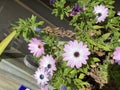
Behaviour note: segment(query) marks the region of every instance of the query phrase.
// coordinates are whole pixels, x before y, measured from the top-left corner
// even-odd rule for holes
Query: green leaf
[[[75,83],[82,83],[82,80],[80,79],[74,79]]]
[[[101,39],[99,40],[102,41],[106,41],[104,40],[108,39],[108,37],[112,34],[110,33],[105,33],[107,34],[103,34]]]
[[[70,73],[70,75],[68,75],[72,78],[76,76],[77,72],[74,68]]]
[[[83,79],[85,75],[82,73],[80,73],[79,78],[82,79]]]
[[[41,26],[42,25],[44,24],[44,21],[39,21],[41,22],[36,23]]]
[[[100,61],[100,59],[96,57],[93,57],[93,61],[96,62]]]
[[[102,45],[98,43],[97,43],[94,41],[90,39],[87,39],[87,40],[90,44],[94,45],[99,48],[100,48],[106,51],[111,51],[111,48],[107,45]]]
[[[73,69],[69,67],[68,67],[64,69],[64,73],[62,74],[67,75],[68,75],[68,73]]]
[[[64,13],[60,15],[60,19],[63,20],[64,18]]]
[[[88,65],[85,65],[78,70],[81,72],[86,73],[88,70]]]
[[[69,83],[70,85],[71,82],[71,78],[66,78],[68,84]]]
[[[95,25],[94,24],[93,29],[97,30],[95,29],[99,29],[103,28],[103,26]]]

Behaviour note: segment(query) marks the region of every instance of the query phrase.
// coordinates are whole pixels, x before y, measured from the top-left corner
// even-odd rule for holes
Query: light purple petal
[[[97,22],[95,23],[101,22],[105,21],[105,20],[108,15],[108,8],[106,8],[106,7],[102,5],[97,5],[99,6],[95,6],[94,9],[94,13],[99,15],[96,16],[96,18]]]
[[[118,63],[120,66],[120,47],[116,47],[114,52],[113,53],[113,58],[117,64]]]
[[[40,42],[42,41],[36,38],[32,38],[32,40],[30,40],[28,46],[28,50],[30,50],[30,54],[31,52],[34,56],[39,57],[43,54],[44,54],[44,46],[42,42]]]
[[[72,68],[77,67],[75,68],[79,68],[83,65],[81,64],[87,64],[87,63],[86,59],[87,61],[89,54],[90,56],[89,48],[88,50],[87,45],[83,45],[83,42],[79,42],[79,44],[77,40],[73,40],[75,41],[69,41],[68,44],[65,45],[64,49],[63,49],[65,53],[63,53],[62,57],[63,55],[63,60],[66,61],[67,61],[67,66],[70,66]],[[75,55],[76,51],[78,54],[78,56]]]

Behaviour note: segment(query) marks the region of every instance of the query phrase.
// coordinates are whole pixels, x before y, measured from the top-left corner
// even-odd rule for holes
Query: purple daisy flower
[[[41,60],[40,61],[40,68],[44,68],[46,72],[47,71],[50,75],[51,76],[53,76],[53,71],[54,71],[58,70],[56,69],[55,60],[51,55],[46,55],[48,56],[43,56]]]
[[[97,5],[99,6],[95,6],[94,9],[94,13],[98,15],[96,16],[97,22],[96,23],[100,22],[104,22],[106,18],[108,15],[108,8],[106,8],[106,7],[102,5]]]
[[[73,16],[80,13],[80,12],[85,10],[85,8],[80,7],[79,4],[76,4],[73,8],[71,14],[70,12],[70,16]]]
[[[34,28],[35,33],[36,32],[40,32],[41,30],[41,28],[35,27]]]
[[[70,41],[69,43],[65,45],[64,49],[65,53],[63,55],[63,59],[64,61],[68,61],[67,64],[68,67],[69,65],[72,69],[75,65],[77,67],[75,68],[79,68],[83,65],[81,64],[87,64],[87,61],[86,60],[88,59],[88,55],[90,55],[89,48],[88,50],[87,45],[83,45],[83,42],[79,42],[79,44],[77,40],[73,40],[75,41]]]
[[[117,15],[120,16],[120,12],[118,12]]]
[[[118,63],[120,66],[120,47],[116,47],[114,53],[113,54],[113,58],[117,64]]]
[[[40,40],[36,38],[32,38],[32,41],[31,39],[28,45],[28,50],[29,48],[31,54],[32,52],[34,56],[39,57],[43,54],[44,54],[44,46],[41,40]]]
[[[54,4],[56,0],[50,0],[49,3],[50,1],[50,5]]]
[[[39,84],[43,86],[49,83],[47,82],[49,81],[47,72],[44,71],[44,69],[40,69],[38,68],[34,75],[34,77],[37,81],[38,86]]]
[[[65,86],[61,86],[60,90],[67,90]]]

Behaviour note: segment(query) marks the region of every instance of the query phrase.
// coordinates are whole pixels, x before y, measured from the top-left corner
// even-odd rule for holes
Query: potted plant
[[[16,30],[16,34],[17,36],[22,35],[28,44],[28,48],[31,54],[32,53],[35,61],[36,59],[39,65],[34,75],[35,79],[36,80],[38,85],[40,85],[40,90],[49,90],[49,84],[51,85],[58,90],[61,88],[61,90],[66,90],[64,89],[71,90],[82,90],[89,89],[87,90],[98,89],[96,90],[103,89],[106,84],[110,82],[110,78],[113,81],[115,86],[112,88],[118,88],[120,84],[119,80],[116,79],[120,77],[119,69],[120,59],[120,51],[119,53],[120,47],[120,16],[119,12],[115,12],[113,4],[115,2],[112,0],[91,0],[57,0],[51,1],[53,6],[53,12],[51,12],[57,16],[60,16],[61,19],[68,19],[70,23],[74,28],[74,30],[64,30],[60,28],[50,27],[51,26],[42,27],[44,21],[36,22],[36,17],[34,16],[25,20],[21,19],[19,19],[18,23],[13,25],[13,30]],[[61,38],[67,38],[68,41],[62,41]],[[106,86],[108,89],[109,87]],[[115,68],[112,67],[114,66]]]

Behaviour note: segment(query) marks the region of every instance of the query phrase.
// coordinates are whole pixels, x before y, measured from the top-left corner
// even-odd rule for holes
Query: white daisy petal
[[[105,20],[108,15],[108,8],[106,8],[106,7],[102,5],[97,5],[99,6],[95,6],[94,9],[94,13],[97,14],[96,18],[97,22],[96,23],[105,21]]]
[[[78,43],[78,41],[76,40],[74,41],[67,42],[69,43],[65,45],[64,49],[65,53],[61,56],[63,56],[63,60],[66,61],[67,61],[67,66],[70,66],[72,68],[77,67],[75,68],[79,68],[83,65],[81,64],[87,64],[86,60],[88,59],[88,55],[90,55],[89,48],[88,50],[87,45],[83,45],[83,42]]]
[[[44,69],[40,69],[38,68],[34,75],[34,78],[37,80],[37,84],[43,85],[48,84],[46,83],[50,80],[48,80],[48,76],[46,72],[45,73]]]
[[[53,76],[53,71],[54,71],[58,70],[56,69],[55,60],[56,59],[52,59],[54,58],[50,55],[46,55],[45,57],[44,55],[40,61],[40,68],[42,68],[46,69],[46,71],[51,75],[49,76]]]

